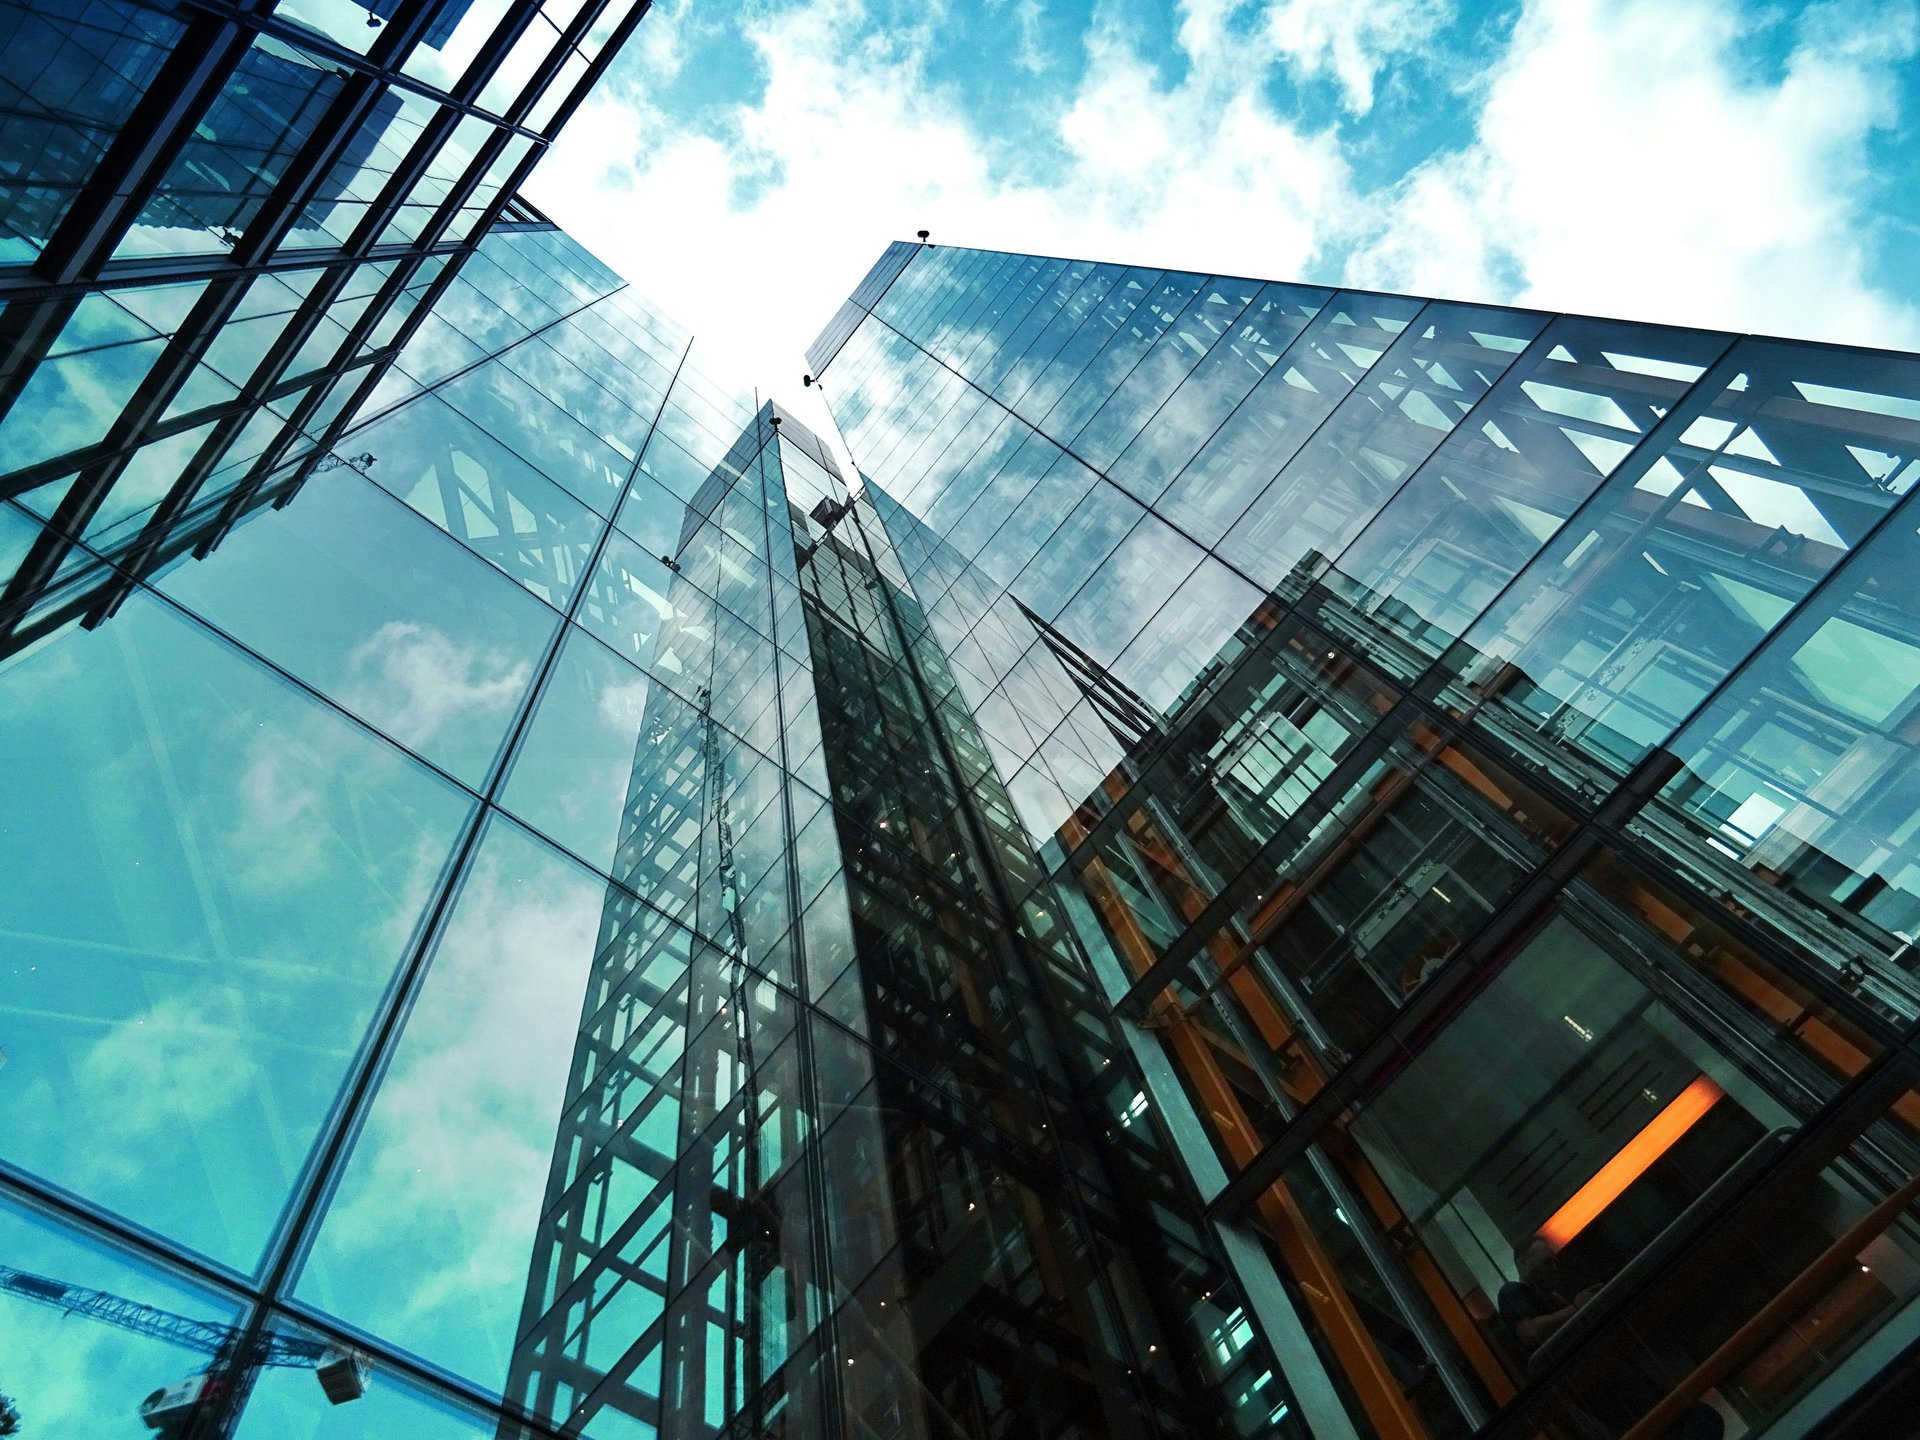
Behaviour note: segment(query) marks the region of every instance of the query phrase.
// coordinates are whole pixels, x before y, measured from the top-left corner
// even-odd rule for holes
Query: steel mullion
[[[258,264],[277,249],[311,202],[324,198],[320,193],[342,154],[372,115],[379,100],[390,92],[376,77],[354,73],[348,79],[289,164],[288,169],[246,227],[239,243],[233,248],[232,261],[243,266]]]
[[[1700,1217],[1685,1251],[1631,1281],[1628,1292],[1609,1296],[1607,1285],[1576,1321],[1587,1332],[1557,1354],[1543,1372],[1529,1374],[1519,1393],[1505,1404],[1482,1433],[1484,1440],[1513,1440],[1536,1433],[1542,1408],[1555,1402],[1575,1360],[1618,1337],[1616,1329],[1661,1282],[1693,1257],[1711,1253],[1713,1246],[1737,1240],[1743,1227],[1764,1216],[1791,1178],[1813,1176],[1848,1152],[1915,1081],[1911,1055],[1891,1051],[1873,1061],[1787,1142],[1759,1173]]]
[[[368,374],[355,398],[345,405],[317,442],[298,476],[275,501],[276,509],[290,501],[316,465],[349,429],[392,412],[390,408],[376,416],[361,417],[360,410],[412,336],[459,273],[465,255],[476,252],[477,246],[454,252],[380,356],[366,367]],[[407,404],[494,360],[510,350],[588,310],[618,290],[582,304],[531,331],[495,353],[443,377],[396,403]],[[260,471],[234,493],[216,529],[198,551],[204,556],[222,538],[245,508],[247,497],[269,477]],[[378,320],[363,316],[362,323],[370,326]],[[644,453],[644,439],[638,449]]]
[[[222,330],[240,298],[244,283],[238,280],[210,287],[199,299],[179,333],[165,343],[161,355],[112,424],[108,434],[110,456],[86,468],[58,504],[0,596],[0,613],[20,604],[20,596],[34,594],[51,583],[73,539],[83,538],[90,522],[146,438],[147,430],[163,413],[187,378],[199,367],[206,351]]]
[[[204,117],[238,69],[251,46],[253,33],[239,19],[265,0],[252,0],[230,19],[203,18],[190,22],[169,59],[164,62],[32,268],[42,279],[63,285],[92,277],[110,257]]]
[[[474,159],[453,183],[449,191],[421,230],[418,244],[445,243],[440,240],[466,202],[481,185],[494,163],[521,133],[497,128],[479,148]],[[495,199],[468,230],[466,238],[453,243],[475,243],[470,237],[484,234],[493,215],[497,215],[514,186],[503,182]],[[524,161],[537,161],[544,152],[547,142],[537,139]],[[525,163],[516,166],[507,179],[522,175],[526,167]]]
[[[461,260],[473,250],[462,250],[450,256],[385,350],[384,356],[365,367],[367,373],[353,399],[343,406],[322,435],[315,437],[315,446],[292,483],[275,499],[276,508],[289,502],[316,465],[359,417],[358,412],[461,269]],[[197,553],[204,556],[225,536],[270,475],[264,468],[258,468],[229,498],[213,528]],[[405,267],[398,267],[386,284],[397,287],[383,304],[371,303],[349,335],[349,345],[364,327],[368,334],[387,313],[407,286],[400,279]]]
[[[280,465],[311,417],[333,392],[335,386],[360,366],[360,349],[385,319],[413,281],[425,258],[409,257],[419,263],[397,263],[346,335],[339,353],[355,362],[314,372],[329,377],[333,384],[309,383],[303,388],[295,384],[301,377],[284,375],[284,364],[275,380],[258,387],[260,406],[300,388],[309,390],[287,419],[281,433],[259,457],[237,489],[258,490]],[[399,346],[391,343],[378,351],[383,360],[374,362],[384,372],[384,362],[397,358]],[[334,294],[359,269],[355,266],[333,285]],[[317,317],[304,328],[302,342],[319,326]],[[425,295],[416,304],[416,309],[430,307]],[[353,407],[343,405],[341,415],[350,417]],[[288,358],[297,353],[297,347],[288,347]],[[325,454],[325,447],[316,445],[315,454]]]
[[[109,261],[94,277],[67,282],[50,282],[27,267],[0,268],[0,301],[10,305],[83,297],[89,294],[240,274],[253,275],[345,266],[424,255],[462,253],[469,245],[446,243],[426,247],[404,242],[370,246],[363,254],[352,254],[340,245],[283,250],[248,263],[236,265],[231,256],[207,254],[185,257],[133,258]]]
[[[299,1272],[361,1126],[371,1113],[374,1093],[398,1046],[405,1021],[424,984],[431,958],[443,935],[483,831],[496,814],[495,801],[506,774],[506,765],[532,718],[577,613],[590,590],[592,572],[614,531],[608,518],[571,601],[549,641],[541,663],[480,790],[463,787],[478,797],[408,955],[402,962],[388,1001],[384,1003],[340,1092],[334,1112],[309,1151],[309,1159],[284,1206],[262,1270],[261,1296],[276,1304]],[[640,466],[637,456],[628,474],[628,485]],[[415,315],[424,315],[430,307],[423,303]]]
[[[425,175],[447,141],[467,115],[475,113],[498,127],[503,121],[473,103],[514,44],[539,13],[539,0],[516,0],[450,92],[431,92],[441,103],[412,148],[350,236],[345,248],[356,253],[366,250],[388,226]],[[431,231],[423,231],[418,244],[428,244]]]
[[[532,136],[536,143],[502,182],[495,199],[476,220],[469,233],[480,235],[496,220],[545,151],[549,140],[596,82],[649,7],[652,0],[642,0],[593,61],[572,93],[564,100],[542,132],[529,131],[520,124],[563,68],[577,41],[588,33],[604,4],[586,5],[563,32],[557,32],[554,46],[504,113],[513,117],[490,137],[421,232],[420,243],[431,243],[444,233],[466,200],[480,187],[492,165],[517,136]],[[528,27],[524,27],[515,34],[515,43]]]
[[[348,238],[348,252],[364,252],[392,222],[451,136],[470,112],[497,125],[502,121],[471,104],[540,10],[539,0],[515,0],[515,6],[495,23],[492,34],[449,93],[433,92],[442,102],[415,143]],[[430,242],[430,230],[421,230],[419,245]]]
[[[279,400],[303,387],[283,379],[265,390],[259,401],[240,396],[152,423],[141,438],[129,443],[102,441],[29,466],[0,477],[0,498],[13,498],[49,482],[95,465],[118,460],[131,450],[225,418],[237,411],[252,411],[259,403]],[[333,373],[343,378],[392,356],[390,347],[384,347]]]
[[[652,0],[640,0],[609,36],[574,89],[561,103],[540,133],[546,137],[556,136],[602,77],[652,6]],[[517,194],[530,168],[530,163],[523,166],[503,189],[503,193]],[[582,37],[590,30],[591,24],[578,22]],[[595,8],[594,19],[605,8],[604,4]],[[540,147],[535,147],[534,156],[540,154]]]
[[[0,308],[0,421],[4,421],[37,370],[46,352],[56,343],[87,292],[78,290],[48,302],[9,303]]]
[[[1350,1103],[1363,1097],[1376,1078],[1402,1054],[1418,1051],[1451,1008],[1507,963],[1586,863],[1603,852],[1634,854],[1618,842],[1627,822],[1671,777],[1681,763],[1664,749],[1654,749],[1623,779],[1605,801],[1498,906],[1457,955],[1296,1113],[1284,1132],[1266,1146],[1209,1204],[1215,1218],[1227,1218],[1248,1206],[1334,1122]],[[1763,934],[1756,934],[1709,900],[1710,914],[1744,943],[1892,1048],[1900,1042],[1887,1024],[1835,990],[1830,978],[1817,974]],[[1739,672],[1736,668],[1700,704],[1704,709]],[[1680,887],[1694,898],[1691,885]]]

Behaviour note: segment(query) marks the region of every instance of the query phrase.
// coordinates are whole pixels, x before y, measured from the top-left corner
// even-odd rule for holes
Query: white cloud
[[[1816,7],[1799,17],[1792,48],[1776,77],[1755,73],[1750,17],[1722,0],[1536,0],[1519,19],[1509,51],[1487,77],[1473,144],[1419,168],[1378,205],[1379,222],[1348,267],[1356,283],[1688,324],[1894,346],[1920,345],[1920,311],[1875,289],[1870,281],[1874,182],[1865,153],[1870,135],[1900,119],[1899,65],[1913,58],[1920,36],[1911,4],[1864,8]]]
[[[1171,82],[1121,27],[1098,20],[1087,35],[1084,75],[1053,110],[1052,126],[1011,160],[956,95],[928,76],[928,32],[878,28],[862,0],[821,0],[756,17],[744,30],[767,75],[763,92],[705,129],[672,128],[640,86],[608,87],[579,113],[536,175],[532,198],[658,303],[694,326],[705,347],[809,419],[800,355],[888,242],[926,226],[940,242],[1282,276],[1304,271],[1322,231],[1345,203],[1347,167],[1331,135],[1296,128],[1262,94],[1262,69],[1233,63],[1229,47],[1189,52],[1188,74]],[[1061,175],[1035,178],[1036,154],[1051,147],[1068,158]]]
[[[1433,133],[1467,138],[1386,187],[1359,191],[1347,147],[1364,126],[1406,124],[1375,101],[1416,54],[1436,46],[1448,0],[1390,0],[1365,8],[1319,0],[1182,0],[1172,46],[1136,35],[1098,8],[1077,55],[1039,52],[1040,0],[993,0],[1011,67],[1047,76],[1059,99],[1024,111],[1025,136],[938,79],[938,24],[889,29],[865,0],[815,0],[754,10],[739,22],[765,82],[748,99],[694,122],[665,116],[644,79],[609,85],[581,112],[537,175],[534,199],[665,308],[694,326],[717,371],[751,381],[817,422],[819,393],[798,387],[802,351],[887,243],[925,225],[940,242],[1384,288],[1890,346],[1920,344],[1920,312],[1876,288],[1870,138],[1900,121],[1902,69],[1918,45],[1912,0],[1876,8],[1817,7],[1785,20],[1722,0],[1530,0],[1463,92],[1443,88],[1459,62],[1423,69]],[[1279,78],[1332,80],[1344,106],[1295,115],[1276,106]],[[671,69],[694,63],[680,39],[691,5],[662,2],[642,28],[662,27],[654,48]],[[1759,24],[1792,25],[1792,51],[1774,74],[1754,61]]]
[[[1052,60],[1045,50],[1041,37],[1040,23],[1044,14],[1044,6],[1037,0],[1016,0],[1014,7],[1014,21],[1019,42],[1015,62],[1028,74],[1039,76],[1052,68]]]
[[[1375,80],[1395,59],[1422,49],[1451,13],[1450,0],[1368,0],[1368,4],[1346,0],[1276,0],[1263,11],[1256,42],[1268,52],[1259,56],[1263,63],[1282,60],[1305,77],[1327,76],[1338,84],[1347,111],[1364,116],[1373,106]]]

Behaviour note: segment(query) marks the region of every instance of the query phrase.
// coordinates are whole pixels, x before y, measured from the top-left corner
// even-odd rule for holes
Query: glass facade
[[[515,195],[519,182],[645,11],[623,0],[0,0],[0,1434],[220,1440],[1266,1437],[1674,1436],[1888,1432],[1861,1404],[1920,1336],[1915,573],[1920,564],[1920,359],[1230,277],[903,244],[890,247],[808,355],[861,474],[771,400],[718,379],[692,338]]]
[[[0,501],[17,604],[0,672],[8,783],[0,1130],[0,1382],[30,1434],[159,1432],[170,1437],[859,1435],[1301,1433],[1277,1364],[1159,1132],[1144,1122],[1144,1084],[1069,936],[1027,940],[1007,876],[1033,872],[1032,850],[868,500],[852,498],[826,447],[778,409],[712,379],[688,337],[553,228],[515,220],[489,232],[367,388],[335,444],[288,461],[217,529],[120,472],[86,527],[67,528],[59,482]]]
[[[645,11],[630,0],[543,5],[504,0],[250,0],[239,5],[110,0],[9,0],[0,7],[0,463],[7,494],[53,526],[26,563],[21,593],[58,571],[66,536],[150,568],[160,541],[204,547],[273,493],[302,457],[327,448],[369,395],[378,393],[403,345],[422,384],[498,350],[516,324],[537,329],[589,300],[600,275],[560,296],[539,297],[478,244],[502,226],[545,223],[512,193]],[[409,344],[430,312],[438,348]]]
[[[1141,1079],[1131,1112],[1203,1219],[1188,1241],[1220,1268],[1315,1436],[1653,1436],[1895,1432],[1858,1398],[1920,1360],[1920,1073],[1915,765],[1918,756],[1920,360],[1912,356],[1225,277],[902,243],[889,249],[808,355],[865,483],[858,513],[895,559],[894,602],[982,757],[961,805],[1009,841],[994,855],[1020,943],[1094,984],[1084,1003]]]

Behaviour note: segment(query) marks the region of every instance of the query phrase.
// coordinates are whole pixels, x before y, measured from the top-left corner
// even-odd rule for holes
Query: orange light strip
[[[1690,1083],[1535,1232],[1558,1249],[1576,1236],[1705,1115],[1726,1092],[1703,1075]]]

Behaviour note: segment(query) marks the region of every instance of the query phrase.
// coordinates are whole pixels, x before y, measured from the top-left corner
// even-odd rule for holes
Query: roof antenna
[[[810,374],[803,374],[803,387],[811,387],[816,383],[814,377]]]
[[[919,239],[923,244],[929,242],[930,230],[922,229],[916,232]]]

